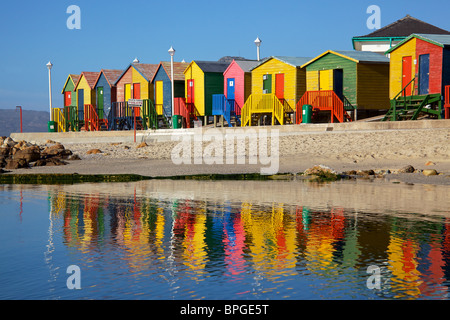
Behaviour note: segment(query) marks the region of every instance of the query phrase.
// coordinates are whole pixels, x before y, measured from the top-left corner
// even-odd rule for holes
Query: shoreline
[[[280,175],[301,173],[310,168],[319,165],[328,167],[338,174],[345,174],[352,171],[374,171],[376,175],[392,182],[435,184],[450,185],[450,126],[443,122],[439,122],[443,127],[430,129],[426,127],[431,124],[417,122],[417,128],[413,123],[409,123],[410,129],[386,129],[374,130],[372,126],[366,130],[354,131],[339,130],[308,132],[303,131],[302,126],[289,128],[281,128],[279,136],[275,140],[271,140],[270,129],[279,129],[279,127],[260,127],[269,130],[266,153],[261,153],[260,135],[250,142],[260,147],[256,153],[247,141],[243,154],[244,164],[238,164],[237,157],[238,153],[236,141],[230,165],[225,162],[226,142],[214,150],[224,151],[220,161],[224,164],[210,164],[195,152],[196,142],[191,139],[195,133],[202,132],[199,152],[206,152],[215,142],[203,134],[208,129],[194,129],[186,135],[180,131],[176,136],[189,137],[186,145],[178,139],[173,139],[173,133],[167,133],[164,139],[133,142],[126,139],[120,141],[114,140],[110,142],[92,140],[64,142],[64,147],[79,156],[81,160],[64,160],[69,164],[58,166],[43,166],[11,170],[0,175],[25,175],[29,174],[50,175],[60,174],[97,175],[134,175],[150,178],[163,178],[202,175],[257,175],[262,173],[262,169],[273,165],[266,160],[276,161],[276,172]],[[173,149],[188,145],[188,160],[193,164],[177,164],[173,159]],[[271,158],[272,146],[273,141],[278,147],[278,157]],[[406,166],[413,166],[415,173],[398,173]],[[435,169],[438,175],[426,176],[421,171]],[[256,156],[254,164],[250,164],[249,158]],[[47,141],[42,147],[59,141]],[[51,133],[46,136],[50,139],[57,137]],[[261,154],[267,154],[266,159],[261,158]],[[218,137],[227,139],[223,134]],[[108,133],[98,132],[102,136]]]

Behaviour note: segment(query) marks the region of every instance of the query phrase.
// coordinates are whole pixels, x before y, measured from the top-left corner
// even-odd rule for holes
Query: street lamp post
[[[258,36],[257,39],[253,42],[256,44],[257,48],[257,61],[260,61],[260,46],[262,42],[259,38]]]
[[[171,115],[172,123],[172,129],[174,126],[173,120],[174,118],[174,78],[174,68],[173,64],[174,60],[173,59],[175,52],[175,51],[172,46],[171,46],[169,50],[168,51],[171,57],[171,92],[172,110],[172,117]]]
[[[53,64],[49,61],[46,65],[49,71],[49,93],[50,111],[50,121],[52,121],[52,98],[51,81],[51,71]]]

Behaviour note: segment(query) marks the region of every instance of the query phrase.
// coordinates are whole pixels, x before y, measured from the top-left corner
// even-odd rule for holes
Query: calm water
[[[147,181],[135,183],[111,184],[87,184],[68,186],[0,186],[0,299],[392,299],[447,299],[450,287],[450,188],[446,186],[428,186],[364,182],[341,182],[323,185],[300,182],[269,182]],[[73,264],[80,268],[81,290],[69,290],[67,268]],[[367,269],[371,266],[379,270],[375,279]],[[366,285],[373,280],[379,279],[379,288]]]

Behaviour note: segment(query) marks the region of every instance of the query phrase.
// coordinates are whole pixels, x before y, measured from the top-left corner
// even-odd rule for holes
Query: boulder
[[[99,149],[92,149],[88,151],[87,150],[86,154],[98,154],[103,152]]]
[[[24,168],[28,167],[28,163],[26,160],[22,159],[7,159],[6,162],[5,169],[15,169]]]
[[[422,171],[423,175],[428,176],[438,175],[437,171],[434,169],[426,169]]]
[[[398,173],[412,173],[416,170],[415,169],[413,166],[409,165],[408,165],[398,170]]]
[[[137,146],[135,147],[137,148],[141,148],[149,146],[144,142],[143,142],[141,143]]]
[[[27,161],[28,162],[33,162],[39,160],[41,156],[40,153],[39,147],[35,146],[31,146],[33,147],[28,147],[24,149],[20,149],[16,152],[14,153],[13,158],[15,160],[23,159]]]

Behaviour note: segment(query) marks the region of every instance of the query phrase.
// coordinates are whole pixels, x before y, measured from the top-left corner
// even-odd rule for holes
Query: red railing
[[[84,114],[85,130],[88,131],[99,131],[99,118],[94,106],[90,104],[85,104],[84,107]]]
[[[177,97],[179,98],[174,98],[174,115],[178,115],[184,117],[186,120],[186,124],[187,128],[190,128],[190,125],[191,119],[197,119],[197,117],[198,113],[193,103],[186,103],[186,99],[182,97]]]
[[[450,119],[450,85],[446,86],[445,87],[445,102],[444,106],[445,110],[445,119]]]
[[[307,91],[299,101],[297,104],[296,113],[296,123],[299,124],[302,122],[302,109],[303,105],[312,105],[315,110],[322,111],[331,111],[331,122],[333,123],[335,117],[340,123],[344,122],[344,105],[343,101],[339,98],[333,90],[325,90],[323,91]]]

